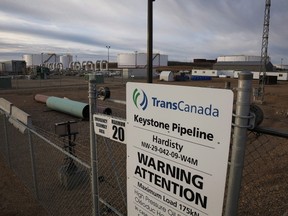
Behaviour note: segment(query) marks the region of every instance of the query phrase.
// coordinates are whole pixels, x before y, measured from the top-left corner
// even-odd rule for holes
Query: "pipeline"
[[[46,102],[49,97],[49,96],[44,95],[40,94],[36,94],[35,96],[34,94],[34,100],[41,103],[45,103],[46,105]]]
[[[57,63],[57,67],[55,67],[59,70],[63,70],[63,64],[61,63]]]
[[[74,64],[73,60],[72,62],[69,63],[69,69],[73,70]]]
[[[85,67],[86,71],[93,70],[93,72],[95,68],[94,67],[94,63],[91,61],[87,61],[86,68]]]
[[[46,102],[47,107],[53,110],[54,110],[68,114],[84,119],[88,119],[89,117],[89,105],[85,103],[80,102],[71,100],[70,99],[60,98],[52,96],[50,98],[49,96]]]
[[[73,70],[80,70],[81,68],[81,63],[79,61],[75,61],[77,62],[74,62],[73,66]]]
[[[87,61],[83,61],[82,64],[82,69],[85,70],[86,70],[87,65]]]
[[[101,70],[100,69],[101,61],[99,60],[97,60],[95,64],[95,71]]]
[[[101,71],[104,70],[103,66],[104,68],[104,63],[105,65],[105,70],[108,70],[108,62],[106,60],[102,60],[100,64],[100,69]]]
[[[48,66],[49,69],[51,70],[55,69],[53,67],[53,63],[49,63]]]
[[[47,107],[53,110],[71,115],[80,118],[85,119],[89,119],[89,104],[76,101],[66,98],[61,98],[52,96],[48,96],[39,94],[34,95],[34,100],[41,103],[46,103]],[[111,115],[113,113],[112,112],[111,108],[107,107],[97,106],[97,111],[98,113],[102,113],[107,115]]]

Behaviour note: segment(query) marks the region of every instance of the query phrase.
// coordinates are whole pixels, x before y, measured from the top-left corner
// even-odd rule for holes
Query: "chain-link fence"
[[[51,75],[48,79],[27,79],[27,76],[22,75],[16,76],[11,76],[11,88],[14,89],[20,89],[35,88],[60,87],[83,86],[87,86],[87,77],[89,77],[83,74],[85,73],[79,73],[81,74],[70,72],[72,73],[68,73],[62,74],[60,73]],[[105,77],[105,80],[107,80],[111,82],[124,82],[124,80],[121,73],[121,76],[117,76]],[[127,82],[127,79],[125,79],[125,82]]]
[[[108,215],[127,215],[126,190],[126,146],[120,143],[115,142],[103,137],[99,137],[97,140],[98,146],[98,158],[99,164],[98,172],[99,188],[99,192],[100,202],[104,204],[103,209],[99,212],[106,213],[111,213]]]
[[[27,80],[25,76],[14,76],[11,82],[13,90],[14,89],[37,88],[57,87],[72,86],[76,86],[87,85],[87,79],[86,81],[82,75],[82,77],[76,76],[71,76],[55,75],[53,76],[52,76],[48,79],[28,79]]]
[[[53,133],[44,130],[38,127],[32,129],[27,127],[2,110],[0,110],[1,115],[0,122],[0,135],[2,138],[0,144],[0,152],[4,157],[11,168],[46,210],[51,215],[93,215],[93,208],[91,184],[90,147],[86,145],[89,140],[87,137],[77,140],[72,140],[74,148],[72,155],[67,149],[67,144],[70,140],[66,137],[60,137]],[[126,190],[126,146],[103,137],[97,136],[97,155],[99,163],[98,173],[100,212],[101,215],[127,215]],[[123,117],[125,113],[123,106],[114,105],[113,110],[114,115]],[[19,124],[25,127],[25,132],[21,133],[16,127],[9,123],[9,119],[12,119]]]
[[[0,122],[1,132],[0,136],[3,137],[0,144],[0,150],[10,167],[16,174],[19,178],[31,191],[47,211],[52,215],[92,215],[91,191],[90,174],[90,166],[80,160],[67,152],[61,146],[61,140],[57,143],[53,143],[34,130],[27,128],[24,134],[18,131],[13,125],[9,124],[9,117],[2,113]]]
[[[50,215],[93,215],[93,205],[91,183],[91,174],[89,136],[77,140],[74,154],[67,152],[64,147],[67,143],[67,138],[60,138],[40,128],[29,129],[23,134],[9,122],[10,116],[1,110],[0,121],[0,150],[10,167],[45,208]],[[238,207],[238,215],[278,215],[282,216],[288,213],[288,139],[284,137],[279,137],[272,134],[261,133],[254,130],[248,132],[246,146],[243,176]],[[100,215],[127,215],[126,153],[126,146],[97,135],[97,149],[99,196],[99,209]],[[112,116],[126,118],[126,109],[125,105],[108,101],[104,103],[99,101],[98,105],[105,105],[112,109]]]
[[[286,138],[255,132],[249,132],[248,141],[246,145],[245,164],[243,172],[243,176],[242,183],[238,214],[241,215],[277,215],[282,216],[288,213],[288,167],[288,139]]]

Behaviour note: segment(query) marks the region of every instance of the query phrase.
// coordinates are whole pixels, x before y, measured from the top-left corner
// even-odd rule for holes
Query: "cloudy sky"
[[[116,61],[117,53],[147,52],[147,0],[51,0],[47,1],[41,0],[0,0],[0,60],[21,59],[23,54],[38,53],[48,53],[71,54],[75,57],[85,56],[97,59],[106,59],[108,50],[105,46],[110,45],[110,58]],[[191,61],[195,58],[201,58],[214,59],[221,55],[241,54],[250,55],[260,55],[261,51],[265,4],[265,0],[157,0],[153,3],[154,11],[154,52],[159,52],[168,55],[170,60]],[[283,64],[288,64],[288,0],[272,0],[271,9],[269,44],[268,52],[274,64],[280,64],[282,58]]]

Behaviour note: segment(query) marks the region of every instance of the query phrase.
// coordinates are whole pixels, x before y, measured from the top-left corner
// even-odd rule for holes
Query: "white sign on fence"
[[[175,216],[182,215],[209,215],[213,216],[222,215],[222,209],[229,149],[232,117],[233,95],[232,90],[162,85],[137,83],[127,83],[127,93],[126,97],[127,105],[127,190],[128,216],[143,215],[171,215]]]
[[[99,135],[109,138],[112,140],[122,143],[126,143],[125,129],[126,127],[126,120],[109,116],[101,114],[94,114],[93,116],[94,128],[94,132]]]

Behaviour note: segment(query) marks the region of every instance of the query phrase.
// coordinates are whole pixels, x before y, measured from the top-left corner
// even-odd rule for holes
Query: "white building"
[[[261,60],[261,56],[257,56],[243,55],[228,55],[226,56],[220,56],[217,58],[217,62],[260,62]]]
[[[193,69],[191,73],[192,76],[205,76],[216,77],[220,76],[218,74],[218,71],[216,70],[212,70],[206,69],[208,70],[202,69]]]
[[[266,76],[277,76],[277,80],[284,81],[288,81],[288,72],[286,71],[282,71],[284,72],[266,72]],[[253,75],[253,79],[255,79],[255,80],[259,79],[260,72],[255,71],[251,71]],[[234,78],[238,78],[240,71],[234,71]]]

